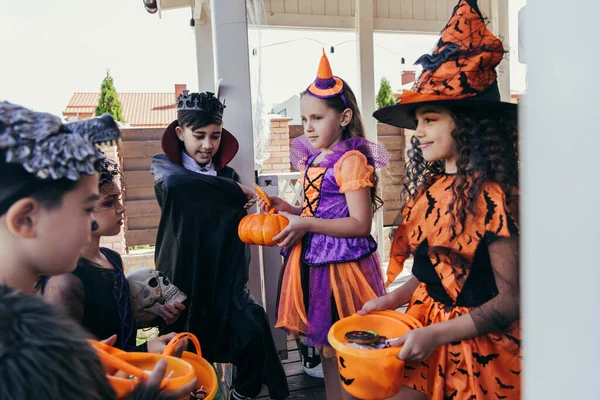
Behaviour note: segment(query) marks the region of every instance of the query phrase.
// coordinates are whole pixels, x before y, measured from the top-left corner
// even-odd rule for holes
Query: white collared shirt
[[[203,167],[197,164],[195,160],[183,151],[182,152],[182,157],[183,167],[188,170],[194,172],[206,175],[217,176],[217,172],[212,161]]]

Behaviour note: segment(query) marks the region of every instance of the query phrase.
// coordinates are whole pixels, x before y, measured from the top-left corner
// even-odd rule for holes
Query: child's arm
[[[289,220],[289,224],[281,233],[274,237],[274,241],[280,241],[277,246],[284,247],[291,247],[303,236],[308,232],[314,232],[336,237],[365,237],[370,234],[372,219],[371,196],[369,186],[361,189],[346,192],[345,194],[350,216],[345,218],[331,219],[327,219],[308,217],[300,217],[284,212],[280,213]]]
[[[454,319],[412,331],[391,344],[397,346],[404,345],[398,356],[404,360],[426,360],[438,346],[478,336],[507,328],[511,323],[518,319],[520,314],[518,236],[509,238],[499,238],[489,245],[489,253],[497,287],[499,292],[497,296],[466,314]]]
[[[238,182],[237,182],[240,187],[246,196],[247,200],[247,201],[244,206],[245,210],[250,208],[256,203],[258,199],[255,193],[249,188],[242,184]]]
[[[77,322],[81,323],[83,318],[84,310],[84,299],[85,295],[82,282],[78,277],[70,273],[66,273],[57,276],[53,276],[49,278],[45,288],[43,296],[44,300],[65,312]]]
[[[364,315],[374,311],[394,310],[403,306],[409,302],[412,295],[421,282],[415,277],[413,276],[401,286],[393,291],[381,297],[371,300],[364,304],[363,308],[357,314]]]
[[[284,212],[295,215],[299,215],[303,212],[301,207],[295,207],[290,204],[286,201],[277,196],[268,196],[271,203],[270,207],[260,198],[258,200],[258,206],[263,212],[268,212],[270,208],[273,208],[278,212]]]

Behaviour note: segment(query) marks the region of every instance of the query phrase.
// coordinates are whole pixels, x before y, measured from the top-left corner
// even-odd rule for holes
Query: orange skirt
[[[433,400],[451,399],[455,400],[496,399],[515,400],[521,398],[521,332],[519,320],[506,331],[482,335],[474,338],[441,346],[424,362],[407,362],[405,369],[405,385],[422,392]],[[428,295],[425,284],[421,284],[413,294],[407,313],[416,318],[425,326],[449,320],[468,313],[471,309],[464,307],[451,308],[435,301]]]
[[[315,267],[304,266],[301,260],[302,242],[300,241],[292,250],[283,271],[279,296],[276,328],[282,328],[291,333],[301,333],[306,335],[310,345],[323,346],[328,344],[326,337],[328,331],[335,319],[348,317],[356,313],[368,301],[384,294],[383,281],[379,259],[376,253],[354,262],[338,263]],[[304,298],[311,298],[309,307],[332,303],[330,308],[320,313],[306,309]],[[319,279],[310,278],[311,283],[302,282],[303,268],[311,268],[310,274],[320,275]]]

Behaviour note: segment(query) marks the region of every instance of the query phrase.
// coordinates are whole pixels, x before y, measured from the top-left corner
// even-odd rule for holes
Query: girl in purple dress
[[[298,208],[275,196],[270,198],[273,207],[289,220],[289,224],[275,239],[284,250],[285,261],[282,275],[276,326],[295,334],[306,335],[307,343],[320,349],[328,399],[350,398],[341,386],[335,355],[327,340],[328,331],[334,322],[357,312],[365,302],[384,294],[380,262],[376,252],[377,244],[370,234],[373,214],[383,201],[377,196],[377,179],[374,170],[388,164],[389,155],[384,148],[366,140],[363,125],[353,92],[343,80],[332,75],[328,60],[323,53],[317,78],[301,96],[301,113],[305,135],[293,140],[290,158],[293,165],[303,176],[304,198],[303,206]],[[261,200],[260,207],[266,211],[266,205]]]

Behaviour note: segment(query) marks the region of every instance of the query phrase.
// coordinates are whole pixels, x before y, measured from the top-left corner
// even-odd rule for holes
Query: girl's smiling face
[[[419,148],[422,152],[424,159],[429,162],[444,160],[446,161],[446,172],[456,172],[456,145],[452,137],[452,133],[456,127],[454,120],[449,110],[445,108],[437,106],[423,106],[416,109],[415,116],[416,114],[417,126],[415,136],[419,142]]]

